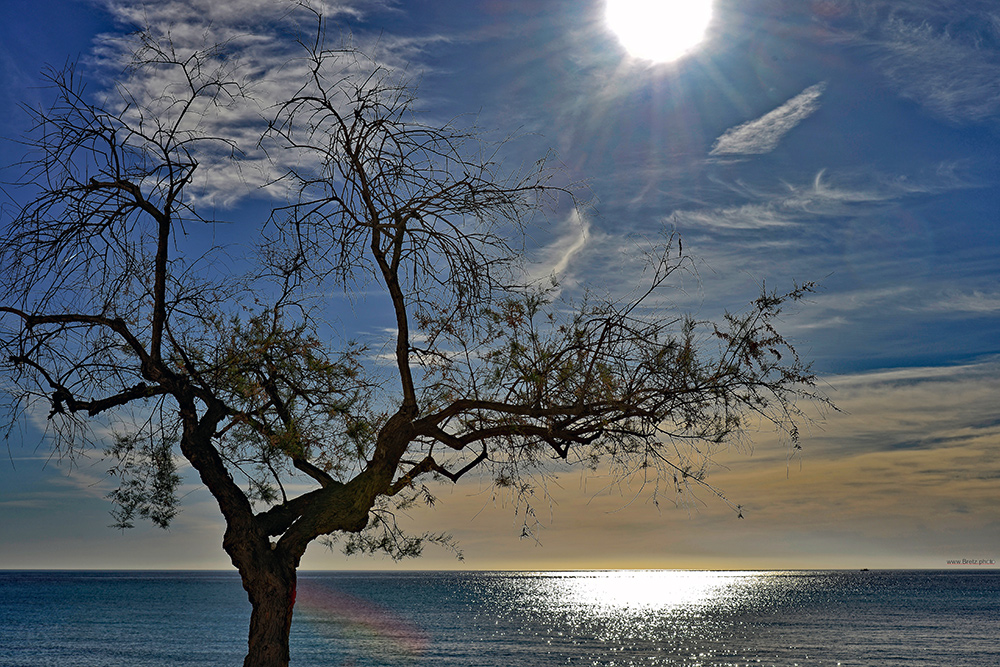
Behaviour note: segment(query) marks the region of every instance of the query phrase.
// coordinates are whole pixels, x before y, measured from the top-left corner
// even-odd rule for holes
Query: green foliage
[[[384,555],[397,562],[409,558],[416,558],[422,556],[424,545],[433,544],[452,551],[458,560],[463,560],[463,555],[451,534],[426,532],[418,536],[407,534],[397,523],[394,513],[385,509],[377,509],[372,512],[368,525],[361,531],[327,537],[324,542],[331,548],[338,547],[346,556],[363,555]]]
[[[251,498],[269,504],[282,500],[282,477],[299,463],[307,462],[336,479],[355,471],[372,449],[377,418],[369,416],[364,389],[366,385],[361,361],[366,349],[352,343],[331,355],[328,344],[315,333],[312,318],[305,317],[292,324],[278,305],[245,317],[213,318],[213,333],[208,343],[187,351],[181,366],[194,375],[230,407],[230,423],[219,435],[220,452],[246,476]]]
[[[106,455],[117,460],[116,464],[108,473],[120,479],[119,487],[107,495],[114,505],[112,515],[115,520],[113,527],[124,529],[133,527],[136,516],[149,520],[160,528],[167,529],[177,512],[177,489],[181,481],[173,455],[173,449],[177,442],[176,436],[168,435],[153,437],[147,434],[115,435],[113,444],[104,451]]]

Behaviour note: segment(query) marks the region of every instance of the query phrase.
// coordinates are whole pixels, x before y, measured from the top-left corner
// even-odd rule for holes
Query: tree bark
[[[295,556],[270,541],[268,532],[255,517],[250,502],[233,480],[217,451],[212,445],[212,437],[224,411],[221,403],[211,403],[204,416],[199,420],[193,398],[186,396],[180,400],[184,430],[181,441],[181,451],[199,473],[201,479],[216,498],[227,525],[222,546],[238,570],[252,607],[248,640],[248,650],[243,667],[287,667],[289,663],[289,640],[296,588],[296,569],[304,548]]]
[[[293,565],[274,564],[270,567],[263,565],[242,571],[243,584],[252,606],[248,640],[248,652],[243,663],[244,667],[287,667],[290,659],[289,646],[290,630],[296,591],[296,571]]]
[[[245,525],[230,519],[223,545],[239,570],[252,607],[247,655],[243,667],[287,667],[289,660],[289,639],[296,589],[296,569],[307,545],[318,535],[341,531],[361,531],[367,522],[368,514],[378,495],[387,492],[399,460],[413,436],[411,415],[401,412],[394,415],[381,431],[376,449],[367,469],[350,483],[324,489],[322,501],[305,512],[276,543],[270,542],[265,528],[256,519]]]

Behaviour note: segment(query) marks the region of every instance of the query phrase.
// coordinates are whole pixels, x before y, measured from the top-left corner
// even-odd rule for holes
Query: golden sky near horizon
[[[510,498],[495,494],[489,483],[474,478],[437,486],[437,506],[415,510],[403,524],[417,532],[452,532],[466,556],[463,562],[439,547],[428,545],[423,558],[397,563],[380,558],[346,558],[320,544],[311,545],[301,569],[514,569],[518,570],[643,568],[744,569],[944,568],[948,559],[994,559],[1000,525],[995,506],[996,485],[1000,477],[1000,432],[993,399],[1000,394],[1000,364],[992,362],[946,369],[909,369],[831,378],[830,394],[842,412],[833,412],[803,432],[803,451],[789,460],[787,447],[766,430],[754,435],[753,454],[734,450],[720,452],[709,481],[743,509],[744,519],[705,489],[674,507],[669,490],[656,508],[638,480],[611,486],[604,477],[574,469],[548,482],[549,498],[537,497],[534,503],[539,521],[538,542],[519,538],[521,521]],[[4,568],[64,567],[68,551],[79,569],[141,567],[151,569],[222,569],[230,567],[220,547],[222,528],[212,498],[189,483],[182,512],[168,533],[143,525],[123,533],[110,529],[96,534],[88,527],[75,534],[71,515],[64,530],[0,547],[0,562]],[[107,511],[104,484],[82,466],[43,494],[78,494],[80,511]]]

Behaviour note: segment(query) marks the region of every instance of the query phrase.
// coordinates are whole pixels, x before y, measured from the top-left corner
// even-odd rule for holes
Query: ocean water
[[[810,665],[940,667],[1000,665],[1000,571],[800,571],[776,572],[660,571],[606,571],[598,572],[301,572],[291,645],[293,667],[540,667],[562,665],[615,667],[634,666],[744,667]],[[160,667],[241,665],[250,608],[235,573],[209,572],[0,572],[0,667]]]

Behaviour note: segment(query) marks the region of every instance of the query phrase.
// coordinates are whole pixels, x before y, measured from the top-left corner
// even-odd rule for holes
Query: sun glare
[[[658,62],[669,62],[679,58],[692,50],[703,40],[712,16],[712,0],[607,0],[606,18],[608,26],[618,37],[624,47],[633,57]]]

